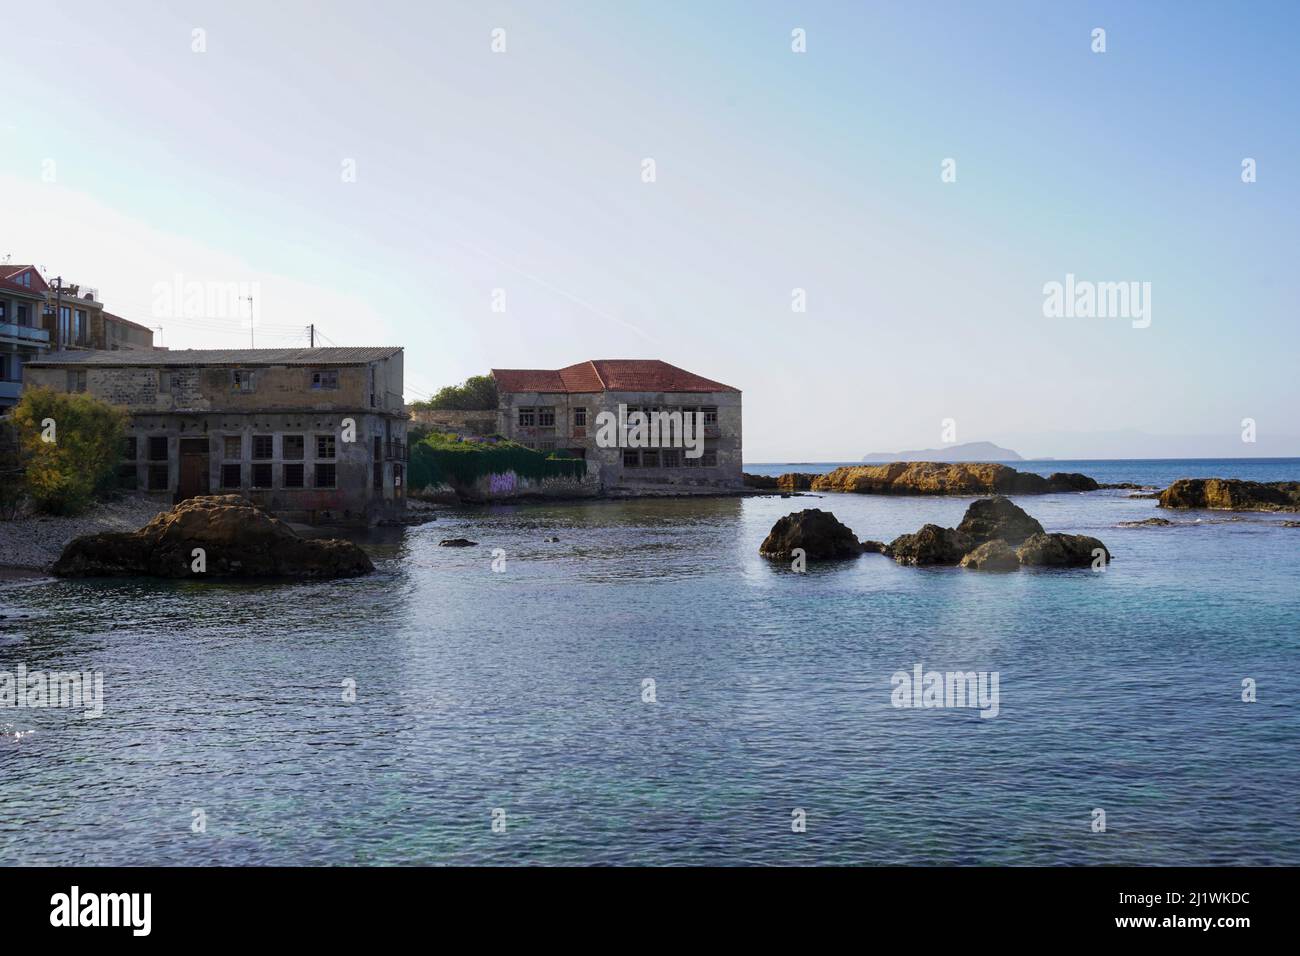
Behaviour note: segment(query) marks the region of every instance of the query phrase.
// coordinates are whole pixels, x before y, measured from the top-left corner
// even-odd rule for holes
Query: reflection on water
[[[99,670],[105,674],[105,716],[93,721],[63,710],[0,709],[0,861],[7,863],[1300,863],[1288,794],[1300,783],[1295,763],[1300,532],[1267,515],[1165,528],[1116,528],[1153,513],[1153,502],[1107,492],[1020,499],[1048,529],[1096,534],[1116,553],[1110,570],[983,575],[952,569],[903,569],[877,554],[799,574],[757,558],[757,546],[778,516],[803,507],[829,507],[862,538],[887,539],[928,522],[955,525],[969,501],[849,496],[578,503],[446,511],[428,525],[365,534],[378,574],[329,584],[263,585],[144,581],[15,581],[0,586],[0,669]],[[913,667],[1001,672],[1000,716],[983,721],[974,710],[896,710],[889,705],[890,675]],[[1259,703],[1240,702],[1242,678],[1259,681]],[[790,833],[792,808],[808,811],[808,833]],[[1106,808],[1108,833],[1090,833],[1092,808]],[[490,832],[492,809],[506,810],[507,833]],[[437,548],[454,536],[479,541],[477,548]],[[194,809],[205,810],[207,833],[190,832]],[[656,703],[641,702],[642,679],[655,680]],[[504,550],[505,572],[491,571],[493,549]]]

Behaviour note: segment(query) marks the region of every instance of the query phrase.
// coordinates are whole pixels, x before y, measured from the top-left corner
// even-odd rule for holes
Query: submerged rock
[[[927,524],[915,533],[901,535],[890,543],[888,552],[898,563],[914,565],[955,564],[976,544],[968,535],[954,529],[941,527],[934,524]]]
[[[1095,490],[1100,486],[1088,476],[1071,473],[1058,473],[1046,478],[1033,473],[1021,472],[1002,464],[973,462],[948,463],[940,462],[894,462],[883,465],[843,466],[825,475],[814,476],[810,484],[811,490],[849,492],[867,494],[966,495],[1003,494],[1041,494],[1054,492]]]
[[[975,501],[968,508],[956,530],[967,535],[977,542],[985,542],[999,539],[1012,544],[1017,544],[1036,534],[1041,534],[1044,530],[1039,522],[1004,496],[996,496]]]
[[[1015,549],[1005,540],[998,539],[985,542],[964,556],[960,562],[960,567],[978,570],[1000,571],[1017,570],[1020,566],[1020,561]]]
[[[809,559],[834,559],[854,557],[862,552],[862,547],[853,532],[831,513],[816,509],[806,509],[778,519],[760,546],[759,554],[767,558],[789,560],[794,550],[801,547]]]
[[[344,539],[302,539],[290,526],[237,495],[192,497],[156,517],[137,532],[103,533],[80,537],[69,543],[51,569],[54,574],[66,577],[142,575],[171,578],[209,577],[322,579],[362,575],[375,570],[364,550]]]
[[[861,543],[862,550],[867,553],[872,553],[889,554],[888,545],[883,542],[874,540],[863,540]]]
[[[1179,479],[1159,494],[1159,506],[1164,508],[1265,511],[1300,511],[1300,481],[1263,483],[1234,479],[1206,479]]]
[[[1163,517],[1151,517],[1143,520],[1126,521],[1117,523],[1119,527],[1171,526],[1175,523]]]
[[[439,547],[464,547],[477,546],[478,543],[464,538],[457,538],[453,539],[446,539],[439,541]]]
[[[1099,550],[1106,564],[1111,560],[1110,553],[1099,539],[1090,536],[1055,533],[1032,536],[1015,551],[1021,565],[1034,566],[1089,566],[1093,564],[1095,551]]]

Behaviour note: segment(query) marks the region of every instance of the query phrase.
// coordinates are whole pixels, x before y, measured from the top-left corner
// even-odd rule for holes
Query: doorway
[[[209,446],[207,438],[182,438],[179,442],[179,477],[177,495],[177,503],[192,497],[210,494],[209,462]]]

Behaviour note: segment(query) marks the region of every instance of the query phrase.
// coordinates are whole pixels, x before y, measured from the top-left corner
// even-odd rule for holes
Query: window
[[[311,389],[338,389],[338,370],[314,370],[311,374]]]
[[[221,468],[221,487],[225,489],[237,489],[241,487],[242,479],[242,465],[235,463],[230,464],[223,464]]]
[[[521,407],[518,411],[518,425],[521,427],[534,427],[536,420],[535,409],[531,407]]]
[[[573,424],[575,428],[585,428],[587,423],[586,418],[587,408],[575,408],[573,411]]]
[[[223,436],[223,458],[228,459],[242,459],[242,436],[238,435],[229,436]]]
[[[331,434],[329,435],[316,435],[316,459],[333,459],[336,457],[335,448],[335,436]]]
[[[134,436],[128,436],[123,440],[122,460],[117,469],[118,483],[121,488],[128,490],[135,490],[138,484],[137,473],[135,464],[138,454],[138,439]]]
[[[231,392],[248,393],[254,391],[254,373],[250,370],[232,370],[231,375]]]
[[[679,449],[665,449],[661,451],[661,466],[664,468],[677,468],[681,466],[681,454]]]
[[[67,379],[66,386],[68,392],[86,392],[86,372],[83,370],[68,370],[66,374]]]
[[[373,464],[373,490],[378,491],[383,491],[383,465],[381,461],[376,460]]]
[[[168,461],[168,438],[165,436],[149,436],[148,456],[150,461]]]
[[[148,468],[148,484],[149,490],[166,491],[169,486],[169,470],[168,465],[164,464],[158,465],[150,465]]]
[[[117,469],[117,478],[118,486],[124,490],[137,490],[138,486],[138,482],[137,469],[135,463],[133,462],[122,462]]]
[[[272,465],[269,463],[254,463],[251,468],[251,487],[256,488],[272,488]]]
[[[399,463],[395,463],[393,467],[394,479],[394,487],[399,495],[403,484],[403,465]]]
[[[4,300],[0,300],[0,322],[5,321],[7,317],[7,304]]]
[[[542,427],[554,427],[555,423],[555,410],[553,406],[548,407],[540,407],[537,409],[538,421],[538,425]]]
[[[158,375],[158,393],[170,393],[172,378],[170,372],[160,371]]]
[[[702,407],[701,411],[703,415],[703,425],[706,427],[716,427],[718,423],[718,413],[716,407]]]
[[[29,313],[27,304],[19,303],[17,306],[17,324],[21,326],[25,326],[29,325]]]
[[[86,316],[85,310],[77,309],[75,313],[74,341],[80,343],[84,343],[87,335]]]
[[[659,449],[647,449],[642,452],[642,467],[651,468],[659,468]]]
[[[253,435],[253,449],[252,458],[256,460],[270,460],[273,456],[273,435],[263,435]]]
[[[320,463],[315,466],[314,473],[314,486],[317,488],[334,488],[336,481],[336,464],[331,464]]]
[[[287,460],[302,460],[304,457],[304,435],[284,435],[282,438],[282,457]]]
[[[634,468],[639,467],[639,451],[632,449],[624,449],[623,454],[623,466],[626,468]]]
[[[304,465],[300,463],[296,464],[284,464],[284,488],[302,488],[304,485]]]
[[[702,467],[717,467],[717,450],[705,450],[702,455],[701,459]]]

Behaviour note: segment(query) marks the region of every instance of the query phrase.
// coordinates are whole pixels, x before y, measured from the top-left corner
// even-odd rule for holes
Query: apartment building
[[[21,392],[24,365],[47,352],[50,346],[50,337],[42,322],[45,299],[44,290],[0,276],[0,415],[17,403]]]
[[[124,483],[173,502],[205,494],[238,493],[286,519],[308,523],[370,524],[399,515],[405,509],[406,433],[408,419],[403,400],[403,349],[377,348],[67,351],[51,353],[26,364],[25,387],[46,387],[63,392],[85,392],[129,411],[130,421],[121,471]]]

